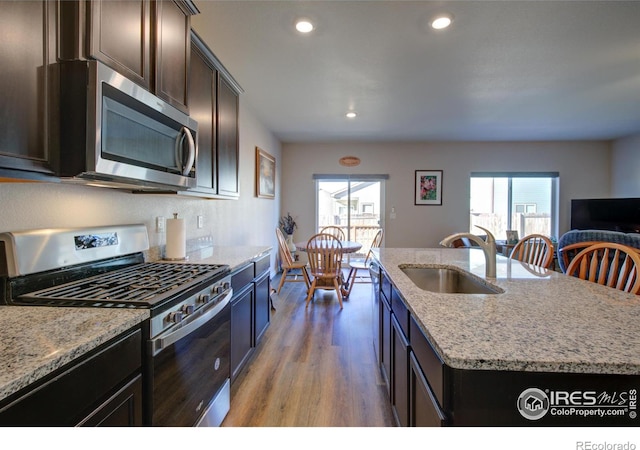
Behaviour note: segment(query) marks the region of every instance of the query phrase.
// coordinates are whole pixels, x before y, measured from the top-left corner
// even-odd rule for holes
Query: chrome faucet
[[[440,245],[448,247],[454,241],[461,238],[467,238],[477,243],[484,252],[486,269],[486,278],[496,278],[496,244],[495,239],[491,232],[485,228],[476,225],[476,227],[481,229],[486,232],[487,235],[486,242],[479,237],[470,233],[456,233],[446,237],[440,242]]]

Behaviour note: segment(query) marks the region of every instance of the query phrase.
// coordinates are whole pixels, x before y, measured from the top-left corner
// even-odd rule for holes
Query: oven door
[[[148,342],[148,369],[149,379],[147,385],[147,416],[153,426],[176,426],[219,425],[229,409],[230,347],[230,305],[228,301],[232,293],[228,293],[224,300],[209,307],[203,307],[194,320],[175,329],[171,329]],[[212,414],[220,417],[207,417]]]

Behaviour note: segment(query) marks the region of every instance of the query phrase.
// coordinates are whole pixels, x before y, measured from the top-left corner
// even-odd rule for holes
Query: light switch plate
[[[199,229],[203,228],[204,224],[204,218],[202,215],[198,215],[197,218],[197,228]]]
[[[161,216],[157,216],[159,217],[156,217],[156,233],[164,233],[165,231],[165,217]]]

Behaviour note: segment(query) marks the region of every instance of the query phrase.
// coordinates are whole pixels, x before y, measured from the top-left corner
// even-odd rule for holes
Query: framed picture
[[[442,182],[443,170],[415,170],[415,205],[442,205]]]
[[[518,230],[506,230],[506,236],[507,244],[515,244],[519,241]]]
[[[275,190],[276,162],[274,157],[258,147],[256,147],[256,193],[257,197],[275,199]]]

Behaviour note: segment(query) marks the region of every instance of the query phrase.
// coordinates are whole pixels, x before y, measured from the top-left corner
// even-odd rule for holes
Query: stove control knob
[[[210,294],[202,294],[198,296],[198,303],[203,304],[208,304],[211,299],[211,298]]]
[[[181,309],[182,312],[187,315],[193,314],[195,308],[194,305],[184,305]]]
[[[180,311],[174,311],[176,312],[171,312],[167,317],[167,321],[171,323],[179,323],[182,321],[183,317],[183,313]]]

